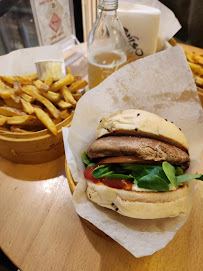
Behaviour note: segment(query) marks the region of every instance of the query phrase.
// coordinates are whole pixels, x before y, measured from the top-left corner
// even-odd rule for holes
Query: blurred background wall
[[[202,48],[203,48],[203,0],[160,0],[160,2],[161,2],[173,11],[182,26],[182,28],[175,36],[178,41],[196,46]]]

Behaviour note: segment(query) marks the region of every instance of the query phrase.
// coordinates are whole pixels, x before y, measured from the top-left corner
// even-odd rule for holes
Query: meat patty
[[[160,161],[167,161],[172,164],[180,165],[184,168],[188,168],[190,160],[189,155],[184,151],[175,146],[169,144],[155,139],[147,138],[143,137],[127,136],[110,136],[98,139],[90,145],[87,151],[87,155],[91,158],[99,158],[111,156],[135,156],[141,158],[145,160]]]

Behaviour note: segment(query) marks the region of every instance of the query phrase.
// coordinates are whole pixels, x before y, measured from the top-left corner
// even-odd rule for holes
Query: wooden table
[[[125,270],[154,271],[171,271],[202,270],[203,246],[203,218],[202,214],[203,206],[203,182],[199,182],[199,186],[192,211],[186,223],[178,232],[172,241],[163,249],[150,256],[137,259],[127,251],[114,241],[105,239],[97,235],[88,228],[79,218],[74,209],[71,198],[72,198],[65,175],[64,167],[66,158],[62,157],[57,160],[48,163],[37,165],[27,165],[15,164],[0,158],[0,247],[9,258],[22,270],[28,271],[35,270],[39,271],[50,270],[58,271],[69,270],[81,270],[85,271],[94,270],[112,270],[121,271]],[[201,173],[203,173],[203,164],[202,162]]]

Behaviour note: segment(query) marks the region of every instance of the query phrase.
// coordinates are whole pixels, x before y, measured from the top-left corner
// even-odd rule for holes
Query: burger
[[[185,174],[185,170],[189,167],[190,163],[189,149],[187,140],[180,128],[171,122],[147,111],[131,109],[109,115],[101,119],[97,129],[96,139],[83,154],[83,161],[85,165],[84,176],[87,181],[87,186],[86,193],[89,200],[103,207],[109,208],[122,215],[133,218],[148,219],[171,217],[187,213],[190,208],[190,203],[188,196],[190,189],[190,179],[198,179],[203,180],[203,175],[197,174]]]

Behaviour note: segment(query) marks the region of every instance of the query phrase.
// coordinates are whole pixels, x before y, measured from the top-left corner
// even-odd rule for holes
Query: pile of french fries
[[[203,88],[203,55],[197,53],[185,51],[186,57],[190,67],[193,73],[195,80],[196,84],[198,87]]]
[[[70,69],[68,67],[66,76],[56,82],[51,78],[47,78],[43,81],[39,80],[37,73],[28,75],[11,77],[4,76],[0,76],[0,130],[10,131],[20,133],[26,133],[38,131],[47,128],[55,135],[57,135],[57,129],[56,125],[73,114],[77,101],[81,98],[82,94],[80,90],[84,88],[87,84],[87,82],[82,80],[81,76],[73,76]]]

